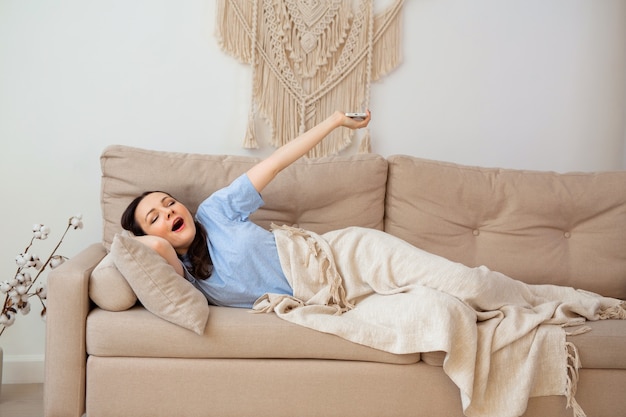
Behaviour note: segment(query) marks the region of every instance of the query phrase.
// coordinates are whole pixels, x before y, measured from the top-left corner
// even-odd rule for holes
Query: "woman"
[[[354,129],[366,127],[371,119],[370,111],[363,120],[350,118],[337,110],[333,115],[292,141],[279,148],[270,156],[253,167],[230,185],[208,197],[198,208],[195,221],[190,211],[173,197],[164,192],[148,192],[136,198],[128,207],[122,217],[122,227],[134,233],[139,240],[156,251],[169,262],[180,275],[185,277],[204,293],[211,303],[218,305],[250,308],[257,299],[267,292],[292,295],[292,290],[281,268],[273,234],[249,221],[249,215],[264,204],[260,194],[279,172],[304,155],[326,137],[330,132],[339,127]]]

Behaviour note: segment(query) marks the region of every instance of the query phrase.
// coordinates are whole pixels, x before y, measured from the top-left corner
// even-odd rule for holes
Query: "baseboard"
[[[4,356],[2,371],[2,384],[44,383],[44,355],[5,355]]]

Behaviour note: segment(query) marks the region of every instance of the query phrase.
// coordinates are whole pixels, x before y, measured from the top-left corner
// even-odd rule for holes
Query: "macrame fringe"
[[[253,65],[251,121],[258,112],[268,122],[272,135],[269,142],[275,147],[281,146],[322,121],[336,110],[355,111],[369,107],[370,84],[395,68],[400,63],[401,11],[404,0],[396,0],[385,10],[375,15],[373,11],[373,0],[360,0],[353,2],[330,0],[321,17],[314,21],[300,11],[302,4],[295,0],[218,0],[216,29],[219,45],[226,52],[243,62]],[[313,158],[338,153],[351,144],[354,134],[347,129],[336,129],[306,155]],[[257,148],[253,124],[249,121],[244,146]],[[372,151],[368,132],[361,143],[360,152]]]
[[[387,9],[375,17],[374,26],[372,77],[373,82],[378,80],[399,66],[402,61],[401,49],[398,46],[402,38],[402,25],[401,12],[404,1],[398,0],[390,5]]]
[[[366,130],[364,136],[362,137],[360,142],[359,147],[358,153],[362,154],[365,153],[370,153],[371,151],[371,142],[370,137],[369,128],[366,128]]]
[[[249,112],[247,127],[243,146],[246,149],[258,149],[259,147],[256,137],[254,123],[254,116],[252,111]]]
[[[574,344],[570,342],[565,342],[565,348],[567,356],[567,376],[565,394],[567,401],[567,408],[572,408],[574,417],[588,417],[575,398],[575,396],[579,379],[579,371],[581,364],[578,350]]]
[[[240,61],[247,64],[251,63],[251,55],[253,35],[252,25],[247,22],[252,23],[253,7],[242,7],[238,2],[227,0],[217,0],[216,21],[216,29],[215,34],[218,44],[222,50],[228,53]],[[231,28],[240,28],[240,30],[231,30]]]

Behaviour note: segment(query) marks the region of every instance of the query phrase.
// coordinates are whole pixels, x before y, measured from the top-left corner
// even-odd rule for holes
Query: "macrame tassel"
[[[251,97],[250,111],[249,111],[247,128],[243,147],[246,149],[258,149],[259,145],[256,138],[255,123],[255,100],[256,93],[254,88],[255,84],[255,79],[257,75],[257,66],[256,53],[258,13],[258,4],[256,1],[252,10],[252,38],[250,46],[250,52],[252,68],[252,81],[253,89]]]
[[[371,90],[372,70],[372,60],[374,40],[374,18],[375,20],[373,1],[369,3],[369,14],[368,21],[367,42],[368,44],[366,62],[366,73],[365,98],[365,107],[369,108]],[[371,141],[369,131],[367,127],[364,136],[361,140],[359,149],[359,153],[371,153]]]
[[[253,9],[247,4],[232,0],[218,0],[216,6],[217,6],[216,17],[216,29],[215,34],[219,46],[225,51],[244,63],[251,63],[252,58],[250,54],[252,47],[252,34],[255,29],[252,28],[253,23],[249,26],[249,22],[254,22],[253,12],[256,7],[256,1]]]
[[[246,149],[258,149],[259,147],[256,137],[255,131],[253,111],[251,110],[249,114],[247,126],[246,133],[243,146]]]
[[[389,6],[386,10],[375,17],[374,27],[373,52],[373,58],[371,80],[373,82],[378,80],[399,66],[402,61],[401,49],[397,46],[401,44],[402,34],[402,9],[404,0],[398,0]]]
[[[358,153],[362,154],[365,153],[370,153],[371,151],[371,141],[370,137],[369,128],[366,128],[364,136],[362,137],[360,142],[359,147]]]

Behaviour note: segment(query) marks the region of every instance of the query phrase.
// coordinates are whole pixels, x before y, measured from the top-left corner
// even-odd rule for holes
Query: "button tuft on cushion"
[[[565,232],[564,234],[564,238],[569,239],[571,237],[571,233],[569,232]]]
[[[475,236],[479,236],[480,234],[480,233],[479,229],[474,229],[472,233]]]

